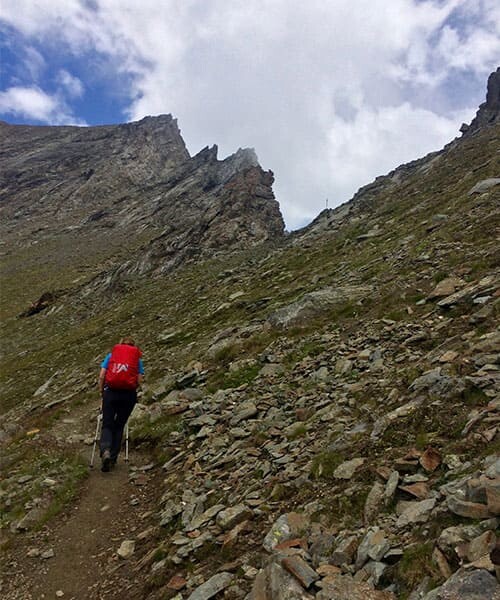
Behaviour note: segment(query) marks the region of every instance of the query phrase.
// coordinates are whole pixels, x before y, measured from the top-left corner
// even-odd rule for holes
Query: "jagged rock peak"
[[[97,248],[98,240],[127,239],[130,246],[135,248],[138,258],[121,269],[125,273],[166,272],[190,259],[223,251],[244,249],[268,241],[278,240],[283,236],[284,222],[272,189],[274,174],[261,169],[254,149],[240,149],[223,160],[217,158],[218,146],[206,147],[191,158],[176,121],[169,113],[124,124],[87,127],[63,127],[19,125],[1,125],[0,146],[0,235],[16,233],[16,244],[20,239],[33,241],[31,222],[36,222],[41,232],[35,238],[57,236],[60,241],[67,235],[73,237],[76,229],[86,234]]]
[[[179,138],[182,142],[184,144],[178,124],[177,119],[170,114],[164,114],[156,116],[147,116],[138,121],[133,121],[125,124],[122,126],[138,130],[147,130],[159,135],[167,135],[168,137]]]
[[[470,135],[479,129],[492,124],[499,120],[500,108],[500,66],[495,71],[491,73],[488,79],[487,88],[486,101],[480,105],[475,117],[469,125],[465,124],[461,126],[460,131],[466,136]]]
[[[254,167],[259,165],[259,161],[258,157],[254,148],[239,148],[233,156],[234,159],[240,161],[243,166],[243,164]]]

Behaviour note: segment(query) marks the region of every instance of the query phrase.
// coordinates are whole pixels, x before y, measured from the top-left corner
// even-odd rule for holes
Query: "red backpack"
[[[122,389],[135,390],[138,384],[139,364],[139,359],[142,354],[138,347],[125,344],[116,344],[113,348],[106,373],[105,384],[112,389]]]

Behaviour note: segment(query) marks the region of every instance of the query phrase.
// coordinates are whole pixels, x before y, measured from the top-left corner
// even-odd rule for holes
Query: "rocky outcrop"
[[[471,135],[476,131],[484,127],[498,122],[500,113],[500,66],[495,71],[491,73],[488,79],[486,101],[480,105],[475,117],[469,125],[463,124],[460,130],[465,137]]]
[[[321,236],[329,233],[334,234],[347,224],[354,224],[367,213],[372,213],[377,209],[383,212],[384,208],[384,195],[389,195],[398,189],[399,185],[403,184],[413,177],[423,176],[434,169],[440,162],[445,161],[447,152],[463,139],[469,137],[479,130],[499,122],[500,106],[500,67],[488,77],[486,101],[480,105],[476,115],[470,125],[462,124],[460,130],[463,134],[462,138],[452,141],[440,151],[432,152],[423,157],[401,165],[387,174],[379,176],[373,181],[360,188],[349,201],[334,209],[325,209],[309,224],[292,235],[292,239],[297,243]],[[373,232],[366,232],[364,239],[374,237]],[[495,178],[491,178],[485,185],[495,185]],[[475,189],[472,193],[479,193]]]
[[[221,250],[246,248],[264,241],[280,239],[284,231],[284,223],[272,190],[273,174],[262,170],[253,149],[241,149],[224,160],[217,159],[217,145],[203,150],[190,158],[175,119],[170,114],[126,124],[95,127],[40,127],[0,124],[0,204],[3,238],[15,245],[26,246],[33,242],[57,244],[59,256],[67,255],[67,245],[84,261],[97,262],[100,254],[111,254],[104,275],[98,278],[99,283],[111,282],[122,276],[153,272],[164,273],[191,257],[209,255]],[[79,240],[84,236],[93,240],[79,248]],[[35,221],[38,225],[34,233],[31,223]]]
[[[46,225],[62,228],[69,221],[73,226],[80,220],[90,219],[88,223],[114,219],[119,225],[121,209],[126,205],[130,208],[138,194],[159,183],[171,180],[180,167],[189,160],[189,154],[182,139],[176,120],[169,114],[158,117],[147,117],[138,122],[119,125],[88,127],[64,127],[12,125],[0,123],[0,155],[1,159],[0,200],[4,221],[14,220],[18,226],[23,227],[25,218],[37,218],[39,226]]]
[[[324,288],[304,295],[292,303],[281,308],[269,316],[269,322],[272,326],[280,328],[287,328],[299,326],[303,326],[316,317],[331,310],[338,309],[344,309],[352,303],[368,298],[374,291],[370,286],[343,286],[334,288]]]

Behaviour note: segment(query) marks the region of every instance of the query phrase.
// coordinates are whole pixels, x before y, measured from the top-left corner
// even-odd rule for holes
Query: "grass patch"
[[[474,386],[470,385],[460,394],[451,398],[441,399],[437,397],[429,397],[409,416],[398,419],[388,426],[381,438],[383,445],[390,445],[394,447],[405,447],[409,445],[415,445],[423,450],[429,442],[439,438],[452,442],[460,443],[463,437],[462,432],[467,421],[471,408],[484,406],[488,403],[489,399],[482,391]]]
[[[440,577],[439,573],[432,562],[432,554],[434,545],[433,541],[420,544],[416,544],[405,549],[401,559],[396,570],[396,578],[402,585],[405,593],[411,592],[427,575],[436,587]]]
[[[9,492],[9,497],[3,495],[0,501],[0,528],[6,527],[14,521],[26,515],[28,503],[34,498],[45,498],[44,507],[37,522],[31,526],[34,531],[39,530],[45,523],[64,510],[76,495],[79,489],[80,482],[88,476],[88,465],[82,456],[67,451],[61,452],[56,449],[42,453],[39,447],[20,448],[15,461],[11,466],[10,476],[2,481],[0,485],[1,492]],[[46,478],[53,479],[56,483],[50,486],[43,483]],[[20,478],[28,476],[32,478],[24,483],[19,483]]]
[[[213,393],[219,389],[236,388],[242,385],[250,383],[255,379],[262,366],[258,363],[243,367],[236,371],[218,370],[211,376],[207,382],[207,389],[209,393]]]
[[[311,468],[311,476],[315,479],[321,479],[329,481],[333,481],[333,474],[336,469],[345,459],[343,455],[335,451],[327,450],[317,455],[313,460]]]
[[[223,347],[215,353],[213,361],[216,364],[224,366],[228,365],[236,359],[241,353],[241,345],[238,343],[233,343]]]
[[[355,486],[351,486],[344,491],[329,487],[322,495],[321,508],[312,514],[312,520],[316,522],[320,522],[328,526],[347,528],[357,528],[362,525],[364,508],[370,487],[363,484],[356,484]],[[317,485],[307,491],[308,495],[312,490],[317,497],[318,494]],[[305,502],[305,497],[300,499]],[[310,494],[308,498],[310,501]]]
[[[38,530],[51,519],[59,514],[68,506],[78,493],[79,485],[88,475],[88,466],[82,457],[78,455],[66,463],[65,481],[61,486],[56,488],[55,493],[47,510],[36,528]]]
[[[469,407],[486,406],[490,400],[488,396],[479,388],[471,384],[470,383],[462,394],[462,397],[465,405]]]
[[[284,364],[288,366],[294,366],[298,362],[309,356],[313,357],[317,356],[325,349],[322,343],[316,340],[309,340],[299,345],[297,348],[287,354],[284,359]],[[292,330],[292,335],[303,335],[305,331],[301,330]]]
[[[181,432],[185,429],[182,417],[178,416],[165,416],[152,421],[150,417],[146,417],[137,422],[131,424],[131,436],[136,444],[145,444],[155,446],[159,443],[165,441],[172,432]]]

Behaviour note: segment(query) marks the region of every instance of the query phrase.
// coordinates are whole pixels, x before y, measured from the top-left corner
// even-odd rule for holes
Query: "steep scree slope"
[[[147,366],[147,384],[131,425],[132,443],[136,452],[129,474],[129,501],[138,519],[123,524],[115,538],[100,542],[99,578],[84,589],[59,589],[74,598],[162,598],[277,600],[499,599],[498,566],[500,376],[499,171],[499,124],[493,121],[436,153],[362,189],[351,203],[318,219],[314,226],[289,237],[278,247],[269,243],[182,266],[167,277],[138,277],[134,285],[107,299],[105,310],[91,297],[67,293],[55,298],[49,308],[27,318],[6,321],[2,383],[6,409],[2,426],[2,533],[9,546],[4,558],[3,597],[35,596],[41,580],[50,589],[64,559],[57,532],[63,524],[55,515],[73,502],[85,473],[77,456],[86,456],[97,404],[95,378],[99,359],[123,329],[138,334]],[[119,558],[118,549],[123,541],[135,542],[128,559]],[[93,532],[80,531],[87,545]],[[76,518],[70,510],[67,531]]]

